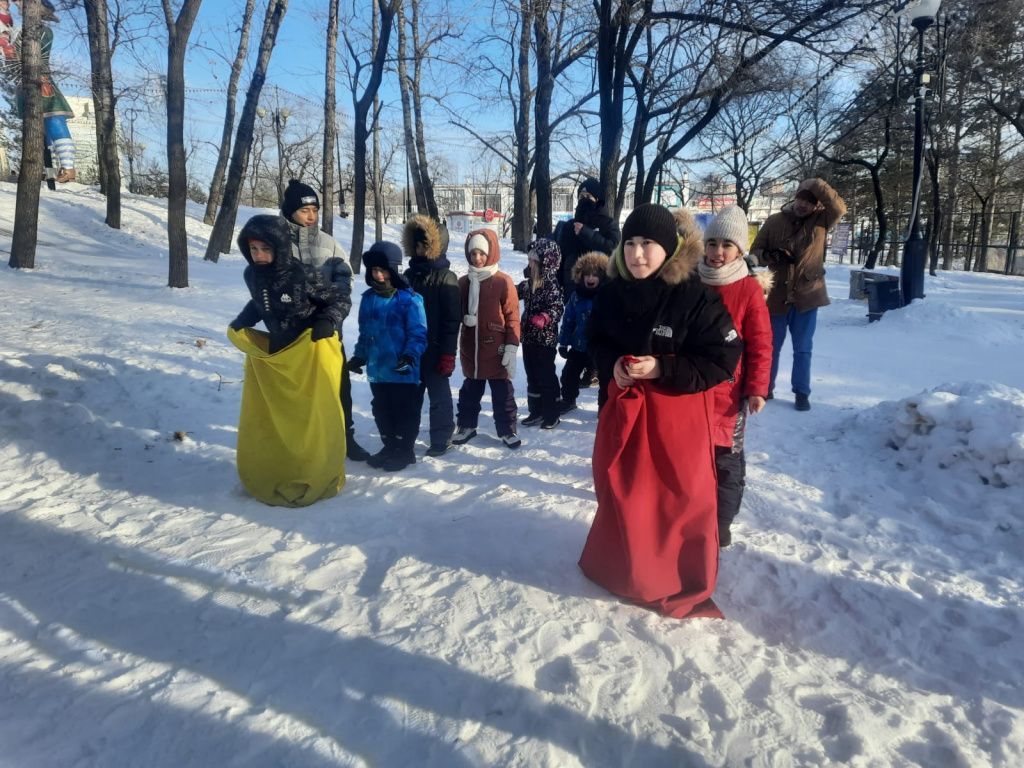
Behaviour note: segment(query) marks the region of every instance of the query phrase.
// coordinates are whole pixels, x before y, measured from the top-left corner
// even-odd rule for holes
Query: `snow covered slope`
[[[1022,533],[1024,529],[1024,280],[954,273],[927,280],[927,299],[868,326],[865,305],[839,298],[818,317],[811,413],[795,413],[788,395],[788,349],[774,402],[750,423],[747,499],[722,562],[716,599],[727,620],[672,621],[619,602],[583,578],[576,565],[594,510],[590,458],[596,413],[594,389],[552,433],[522,427],[523,449],[511,453],[496,440],[486,409],[479,438],[469,445],[387,477],[352,462],[343,494],[300,511],[267,507],[242,493],[233,466],[242,359],[223,332],[247,298],[237,252],[212,265],[201,260],[207,229],[190,208],[190,289],[168,290],[163,201],[126,195],[123,231],[103,226],[103,200],[94,190],[71,185],[44,195],[37,270],[0,272],[0,766],[608,766],[1015,766],[1024,764],[1024,679]],[[354,377],[357,433],[367,448],[378,447],[365,378]],[[0,251],[9,251],[15,189],[0,183]],[[832,296],[846,296],[847,268],[828,272]],[[526,256],[506,252],[503,267],[517,279]],[[348,245],[351,224],[337,220],[338,240]],[[459,242],[450,259],[464,273]]]

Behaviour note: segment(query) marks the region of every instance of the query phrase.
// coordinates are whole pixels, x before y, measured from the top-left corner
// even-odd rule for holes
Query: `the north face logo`
[[[673,330],[670,326],[658,325],[653,330],[653,334],[657,336],[668,338],[673,338]]]
[[[287,294],[282,294],[279,300],[283,303],[292,303],[292,298]]]
[[[732,329],[725,337],[725,341],[730,342],[738,338],[738,334],[736,330]]]

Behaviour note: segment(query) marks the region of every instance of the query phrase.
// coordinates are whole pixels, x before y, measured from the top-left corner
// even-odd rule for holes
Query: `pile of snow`
[[[876,407],[892,420],[888,444],[899,452],[896,463],[903,468],[921,467],[941,469],[978,479],[997,488],[1024,487],[1024,391],[999,384],[970,382],[943,385],[893,403],[883,403]]]

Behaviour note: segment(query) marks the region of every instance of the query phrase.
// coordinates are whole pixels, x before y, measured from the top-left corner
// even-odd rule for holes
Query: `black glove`
[[[313,342],[329,338],[335,333],[335,326],[333,322],[325,318],[318,318],[312,325],[311,339]]]
[[[229,324],[229,327],[233,330],[237,332],[241,331],[245,326],[240,322],[237,319]]]
[[[363,374],[363,369],[367,362],[364,358],[356,356],[348,359],[347,363],[347,367],[350,373]]]
[[[407,355],[403,355],[399,358],[398,363],[393,370],[397,373],[402,374],[410,372],[415,363],[414,359]]]
[[[559,356],[564,359],[567,359],[569,354],[569,349],[565,346],[559,346],[557,351]]]

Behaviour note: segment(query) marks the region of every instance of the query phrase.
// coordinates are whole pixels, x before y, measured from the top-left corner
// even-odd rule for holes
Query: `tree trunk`
[[[354,152],[353,235],[351,251],[352,268],[354,272],[360,271],[366,212],[366,187],[367,171],[366,154],[368,134],[367,119],[380,86],[396,9],[394,0],[376,0],[374,7],[379,11],[380,23],[380,33],[373,50],[371,74],[365,90],[360,97],[353,88],[354,120]]]
[[[255,6],[255,0],[246,0],[243,16],[238,48],[232,65],[228,83],[225,115],[221,141],[210,187],[204,218],[204,224],[213,225],[223,192],[224,178],[230,154],[232,134],[234,130],[234,121],[239,80],[247,54],[251,23]]]
[[[325,75],[324,130],[322,160],[322,219],[321,228],[326,233],[333,234],[335,188],[334,169],[334,148],[336,140],[336,90],[335,86],[336,54],[338,34],[338,0],[328,0],[329,8],[326,50]]]
[[[412,12],[412,37],[414,57],[413,68],[412,94],[413,117],[416,134],[416,146],[421,185],[426,206],[426,213],[436,220],[440,220],[439,211],[436,202],[429,166],[425,143],[422,99],[421,95],[422,63],[426,56],[426,51],[421,51],[419,35],[419,0],[409,0]]]
[[[428,211],[424,192],[415,135],[412,102],[412,83],[408,73],[406,31],[406,21],[403,4],[409,0],[402,0],[398,7],[396,22],[398,50],[398,70],[402,109],[406,159],[410,172],[417,211],[422,213]]]
[[[532,21],[532,12],[531,0],[520,0],[520,34],[517,65],[519,89],[519,100],[514,129],[516,148],[513,187],[512,240],[514,250],[525,251],[531,239],[532,220],[529,171],[530,153],[530,120],[532,93],[529,58],[531,45]]]
[[[379,96],[374,97],[374,117],[372,131],[372,167],[374,198],[375,241],[379,242],[383,240],[383,215],[384,215],[382,194],[383,180],[380,165],[380,120],[381,108]]]
[[[186,157],[184,145],[184,100],[185,94],[184,63],[189,37],[202,0],[184,0],[176,21],[170,6],[170,0],[164,0],[164,4],[169,40],[167,72],[167,148],[168,170],[168,287],[175,288],[188,287],[188,253],[185,223],[187,191]]]
[[[21,85],[24,95],[22,130],[22,156],[18,182],[11,252],[9,263],[10,268],[34,269],[37,242],[40,186],[43,171],[43,155],[44,141],[41,92],[42,52],[40,40],[41,28],[41,3],[37,0],[27,0],[22,5],[23,25],[21,40]]]
[[[223,200],[213,228],[204,259],[217,262],[220,253],[227,253],[230,249],[232,236],[244,178],[252,146],[257,107],[279,28],[287,10],[288,0],[270,0],[264,19],[257,62],[248,87],[245,101],[239,120],[224,188]]]
[[[623,127],[623,99],[625,76],[625,67],[621,65],[625,53],[629,13],[620,11],[613,13],[614,0],[599,0],[598,9],[599,22],[596,64],[599,88],[600,142],[599,174],[606,201],[616,201],[615,209],[608,213],[616,220],[621,212],[621,204],[616,195],[616,181],[615,176],[618,166]]]
[[[117,146],[115,115],[116,100],[113,91],[108,23],[109,19],[107,0],[92,0],[85,4],[92,76],[92,89],[96,120],[97,147],[102,191],[106,197],[106,223],[110,228],[121,229],[121,178]]]
[[[551,136],[550,115],[554,84],[550,31],[548,24],[550,0],[540,0],[535,7],[534,24],[537,78],[534,108],[535,133],[533,187],[536,198],[536,237],[547,237],[553,232],[553,213],[550,168],[550,140]]]

